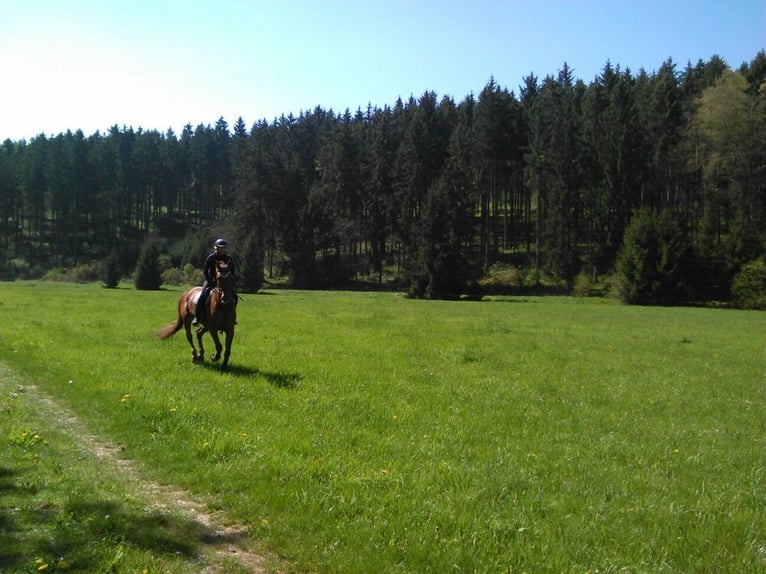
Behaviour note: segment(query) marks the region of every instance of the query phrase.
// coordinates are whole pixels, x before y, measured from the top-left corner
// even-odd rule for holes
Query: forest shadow
[[[192,518],[170,515],[158,510],[147,512],[145,508],[134,508],[121,501],[89,497],[76,494],[57,503],[42,490],[25,487],[24,475],[6,467],[0,467],[0,492],[5,500],[0,500],[0,571],[18,571],[32,567],[35,557],[63,556],[69,565],[79,571],[92,571],[104,563],[105,554],[114,551],[110,544],[103,544],[103,540],[121,540],[124,546],[140,549],[154,555],[163,555],[194,560],[202,554],[204,546],[236,541],[244,536],[240,533],[220,533]]]
[[[4,500],[0,498],[0,573],[6,568],[16,566],[21,564],[22,552],[23,548],[12,543],[15,535],[10,534],[18,532],[18,527],[17,522],[13,517],[17,510],[7,507]],[[11,496],[14,491],[18,489],[14,484],[16,473],[11,469],[1,465],[0,470],[0,497],[9,492]]]

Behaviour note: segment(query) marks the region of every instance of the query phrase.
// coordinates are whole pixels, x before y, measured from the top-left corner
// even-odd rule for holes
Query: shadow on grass
[[[102,499],[84,494],[71,494],[62,501],[55,498],[56,493],[30,488],[24,474],[5,467],[0,468],[0,572],[39,569],[34,561],[38,558],[46,560],[62,557],[77,571],[95,571],[111,561],[119,561],[121,546],[175,559],[182,558],[191,560],[200,555],[205,545],[236,541],[242,536],[237,533],[221,535],[194,519],[168,515],[158,511],[150,511],[118,501]]]
[[[14,477],[16,473],[12,470],[4,466],[0,466],[0,569],[6,564],[8,545],[6,538],[10,532],[15,531],[15,525],[11,516],[12,510],[8,509],[2,502],[4,493],[11,493],[15,489],[14,484]]]
[[[295,388],[302,379],[302,375],[295,373],[278,373],[259,370],[261,369],[230,363],[225,373],[240,377],[261,377],[267,380],[273,386],[278,388],[289,389]],[[220,372],[220,362],[213,363],[207,360],[202,365],[209,370]]]

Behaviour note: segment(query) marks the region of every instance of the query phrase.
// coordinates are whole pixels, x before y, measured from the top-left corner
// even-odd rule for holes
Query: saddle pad
[[[197,305],[203,290],[201,289],[198,291],[197,291],[192,300],[195,305]]]

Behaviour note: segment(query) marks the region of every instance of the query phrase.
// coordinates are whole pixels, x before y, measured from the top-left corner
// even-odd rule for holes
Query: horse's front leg
[[[219,360],[223,349],[220,340],[217,330],[211,328],[210,333],[213,339],[216,349],[216,353],[211,357],[211,361],[215,362]]]
[[[234,328],[232,327],[227,329],[225,333],[225,344],[224,359],[221,367],[223,371],[227,368],[231,350],[232,343],[234,338]]]
[[[193,363],[201,362],[202,357],[198,354],[194,344],[192,332],[191,327],[191,315],[187,315],[184,319],[184,324],[186,336],[188,342],[192,349],[192,359]]]

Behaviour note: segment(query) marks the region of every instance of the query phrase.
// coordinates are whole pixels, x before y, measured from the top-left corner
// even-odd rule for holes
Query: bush
[[[686,281],[689,265],[692,259],[691,245],[679,223],[672,212],[665,212],[660,217],[648,211],[641,211],[633,219],[625,232],[623,245],[617,260],[617,271],[621,292],[621,297],[626,303],[647,305],[676,303],[687,297]]]
[[[30,265],[24,258],[15,258],[6,262],[5,269],[0,272],[0,280],[14,281],[16,278],[23,279],[29,274]]]
[[[190,263],[186,263],[183,267],[183,274],[185,283],[192,286],[197,285],[201,285],[204,280],[204,276],[202,270],[196,268]]]
[[[524,278],[521,271],[512,265],[500,262],[494,264],[488,269],[486,275],[479,280],[480,286],[489,290],[496,288],[504,288],[519,287],[524,285]]]
[[[178,286],[184,283],[184,276],[183,272],[179,269],[175,267],[172,267],[161,272],[161,276],[162,280],[162,284]]]
[[[590,273],[584,272],[580,272],[576,277],[574,281],[572,292],[575,296],[582,297],[588,297],[593,289],[595,284]]]
[[[114,254],[105,259],[101,267],[101,279],[102,283],[105,288],[116,288],[118,285],[121,278],[121,273],[118,256]]]
[[[158,290],[162,284],[162,277],[159,263],[160,249],[159,245],[156,241],[150,240],[145,243],[138,260],[135,277],[135,288],[141,290]]]
[[[259,236],[255,234],[249,234],[241,243],[241,248],[237,262],[237,274],[244,292],[257,292],[263,284],[264,280],[263,263],[263,247],[262,242]]]
[[[56,281],[78,283],[89,283],[97,281],[101,273],[101,266],[96,262],[91,262],[86,264],[82,264],[72,268],[58,267],[52,268],[45,274],[44,279],[50,281]]]
[[[766,309],[766,261],[759,259],[745,264],[740,271],[735,277],[732,288],[733,301],[735,306],[742,309]]]

